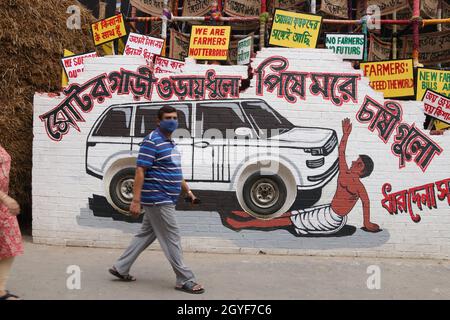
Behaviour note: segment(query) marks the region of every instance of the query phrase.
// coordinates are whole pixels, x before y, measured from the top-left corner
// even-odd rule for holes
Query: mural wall
[[[180,199],[177,205],[179,222],[185,250],[232,252],[259,252],[293,254],[440,257],[450,257],[450,173],[448,169],[450,144],[444,136],[430,136],[423,128],[423,104],[418,102],[385,100],[381,94],[371,89],[367,78],[329,50],[266,48],[252,60],[252,73],[244,66],[197,65],[188,59],[181,73],[153,74],[142,57],[109,56],[85,59],[85,71],[58,96],[36,93],[34,105],[33,188],[33,239],[39,243],[112,247],[124,247],[141,222],[126,214],[131,199],[134,168],[140,142],[156,126],[156,112],[164,104],[178,108],[180,127],[174,136],[182,157],[183,175],[202,202],[195,206]],[[249,87],[242,86],[250,75]]]

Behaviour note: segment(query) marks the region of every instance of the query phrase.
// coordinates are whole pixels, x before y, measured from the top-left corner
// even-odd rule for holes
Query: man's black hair
[[[372,172],[374,168],[374,163],[372,159],[369,156],[365,155],[359,155],[360,158],[364,164],[364,168],[360,176],[360,178],[364,178],[370,175]]]
[[[177,111],[174,107],[170,106],[162,106],[158,111],[158,119],[161,120],[162,120],[164,114],[166,113],[170,113],[177,112]]]

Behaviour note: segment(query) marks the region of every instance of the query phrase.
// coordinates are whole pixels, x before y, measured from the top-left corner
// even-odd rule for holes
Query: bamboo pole
[[[265,12],[267,12],[267,5],[266,0],[261,0],[261,14]]]
[[[167,24],[168,19],[170,16],[170,12],[168,8],[168,0],[164,0],[163,3],[163,9],[161,17],[162,21],[161,36],[162,39],[166,40],[167,36]],[[168,14],[169,16],[169,17],[167,16]]]
[[[413,30],[413,49],[412,56],[414,65],[416,68],[419,64],[419,53],[420,39],[419,30],[421,21],[420,12],[420,0],[414,0],[413,3],[413,15],[411,19]]]
[[[121,12],[121,0],[116,0],[116,5],[115,12],[116,14],[120,14]]]
[[[424,19],[423,22],[423,26],[432,25],[450,24],[450,18],[443,18],[441,19]]]
[[[266,23],[266,19],[260,19],[260,32],[259,36],[260,44],[260,51],[265,45],[265,35]]]
[[[136,18],[136,15],[137,11],[136,7],[132,6],[131,7],[131,18]],[[137,21],[133,22],[132,21],[131,25],[134,30],[136,30],[136,23]]]
[[[236,23],[248,22],[252,22],[259,21],[260,17],[222,17],[214,18],[209,16],[201,17],[190,17],[172,16],[172,18],[167,21],[174,22],[182,22],[193,21],[206,22],[215,20],[216,21]],[[354,20],[332,19],[324,19],[321,21],[325,24],[358,25],[362,24],[362,20]],[[133,22],[162,21],[161,17],[127,17],[126,21],[133,23]],[[444,19],[423,19],[422,25],[450,24],[450,18],[446,18]],[[386,24],[409,25],[414,22],[411,20],[379,20],[381,24]]]
[[[312,14],[316,14],[316,0],[311,0],[310,3],[311,3],[310,7],[311,5],[310,11]]]
[[[398,39],[397,38],[398,26],[399,25],[395,24],[393,26],[393,33],[392,50],[392,59],[397,59],[397,43]],[[397,11],[394,11],[393,16],[394,20],[396,20],[397,16]]]
[[[107,3],[103,1],[99,1],[99,18],[100,20],[105,19],[106,15],[106,11]],[[115,55],[114,41],[111,41],[111,42],[103,44],[102,46],[105,48],[104,46],[111,46],[111,51],[112,55]],[[105,53],[106,51],[105,50],[107,49],[102,49],[104,50],[103,52]]]

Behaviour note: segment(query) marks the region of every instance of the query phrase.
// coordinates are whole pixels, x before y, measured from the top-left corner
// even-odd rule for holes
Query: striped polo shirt
[[[141,205],[152,205],[175,204],[181,191],[182,174],[181,165],[181,159],[180,154],[173,140],[168,138],[157,128],[144,138],[140,146],[139,154],[137,160],[137,166],[145,168],[145,179],[142,190],[141,201]]]

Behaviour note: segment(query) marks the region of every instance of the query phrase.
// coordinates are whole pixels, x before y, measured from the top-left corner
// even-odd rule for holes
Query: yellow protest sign
[[[61,76],[61,80],[62,78],[61,85],[62,87],[66,87],[68,83],[68,78],[63,66],[62,70]],[[63,56],[65,57],[69,57],[74,55],[76,54],[71,51],[66,49],[64,49],[64,53]]]
[[[206,26],[200,25],[198,26],[192,26],[189,49],[189,57],[201,60],[227,60],[231,29],[231,26]]]
[[[450,125],[444,122],[439,120],[435,120],[434,123],[436,130],[442,130],[450,128]]]
[[[316,46],[320,31],[322,21],[322,17],[317,15],[303,14],[277,9],[274,14],[273,23],[269,41],[270,44],[284,47],[295,48],[315,48]]]
[[[422,98],[425,93],[426,89],[430,89],[440,94],[450,97],[450,71],[430,69],[424,68],[418,68],[417,77],[416,100],[422,100]]]
[[[408,59],[404,60],[396,60],[361,63],[360,66],[363,71],[365,76],[369,77],[370,81],[370,85],[374,90],[383,92],[386,98],[402,97],[409,96],[414,96],[414,86],[413,63],[412,59]]]
[[[91,27],[94,43],[96,46],[105,43],[122,37],[126,35],[126,30],[122,13],[114,16],[98,21],[92,24]]]

